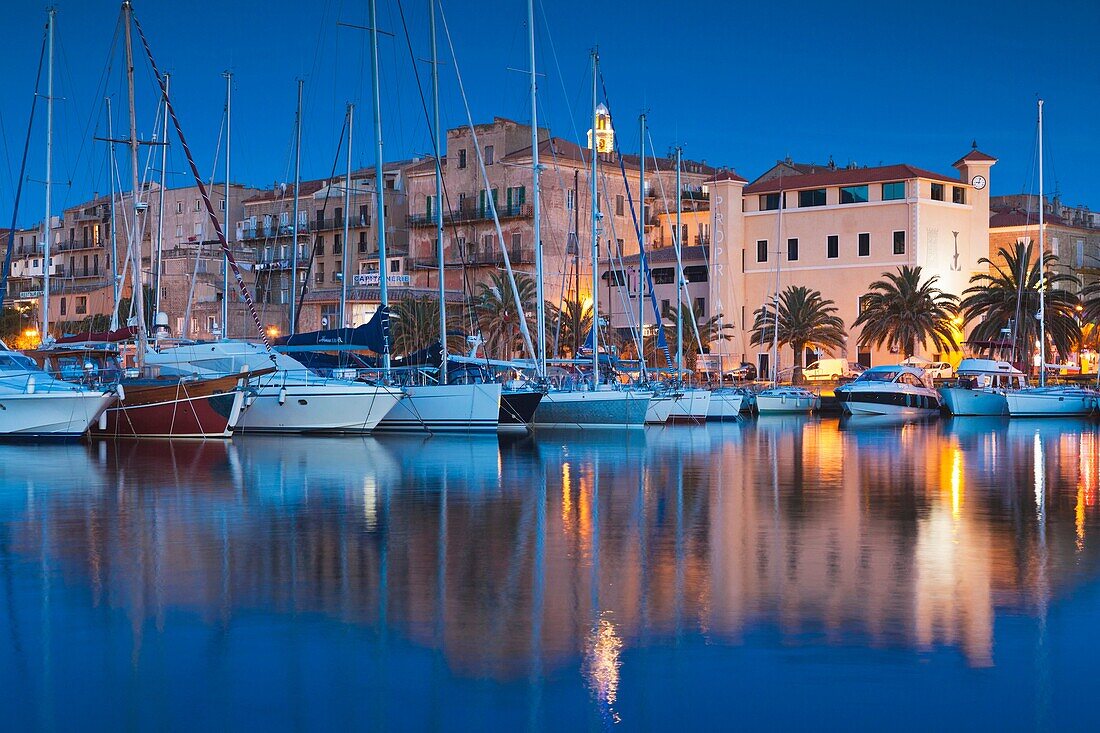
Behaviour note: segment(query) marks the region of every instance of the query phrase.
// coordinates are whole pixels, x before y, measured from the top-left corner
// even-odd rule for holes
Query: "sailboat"
[[[1046,381],[1046,337],[1045,278],[1041,278],[1039,287],[1040,305],[1038,317],[1040,323],[1039,356],[1039,386],[1009,391],[1005,394],[1009,415],[1013,417],[1051,417],[1084,416],[1095,412],[1100,401],[1100,393],[1091,389],[1068,385],[1047,386]],[[1041,98],[1037,103],[1038,107],[1039,209],[1039,267],[1045,272],[1045,206],[1043,182],[1044,165],[1043,156],[1043,102]]]
[[[779,385],[778,378],[779,369],[778,360],[778,335],[780,296],[780,270],[782,253],[778,244],[782,239],[782,217],[785,206],[785,193],[780,185],[780,200],[777,218],[777,246],[775,294],[774,298],[775,318],[773,326],[773,340],[771,364],[772,376],[772,386],[759,392],[756,396],[756,409],[759,414],[784,413],[810,413],[820,407],[820,397],[804,387]]]
[[[433,133],[436,191],[435,215],[439,297],[441,361],[438,384],[411,384],[403,386],[404,396],[380,423],[378,430],[388,432],[479,432],[496,431],[500,421],[502,385],[496,382],[459,384],[448,382],[446,312],[442,197],[441,134],[439,112],[439,90],[436,33],[436,4],[432,1],[430,8],[434,120]],[[376,0],[370,0],[372,72],[375,144],[380,297],[382,311],[388,314],[389,307],[385,231],[381,112],[380,76],[376,22]],[[388,338],[383,355],[385,380],[391,379]],[[478,155],[479,165],[483,166],[479,147]]]
[[[599,346],[599,277],[598,266],[600,223],[602,215],[599,211],[598,180],[599,153],[598,148],[598,52],[592,51],[593,72],[592,89],[593,125],[589,150],[591,169],[590,191],[591,217],[592,310],[593,322],[589,337],[591,346],[591,381],[582,381],[572,389],[552,389],[545,395],[536,411],[533,422],[537,426],[557,428],[595,428],[600,427],[631,428],[644,426],[652,391],[626,389],[604,377]],[[540,322],[545,318],[541,299],[538,305]],[[544,338],[539,347],[544,348]]]

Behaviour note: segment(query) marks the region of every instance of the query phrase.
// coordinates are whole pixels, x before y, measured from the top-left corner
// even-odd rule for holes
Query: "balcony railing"
[[[681,198],[687,200],[704,201],[709,200],[709,192],[700,190],[683,190],[681,193]]]
[[[492,213],[488,206],[485,207],[467,207],[454,211],[444,212],[444,224],[492,219]],[[533,213],[533,204],[518,204],[498,206],[496,211],[498,219],[521,218],[531,217]],[[420,227],[433,226],[435,222],[435,212],[431,213],[416,214],[407,216],[407,224],[411,227]]]
[[[448,253],[446,264],[453,265],[486,266],[490,265],[497,266],[504,266],[504,255],[498,248],[488,251],[472,251],[468,250],[464,253]],[[514,266],[518,264],[534,264],[534,254],[533,249],[522,247],[509,248],[509,255],[510,263]]]
[[[694,235],[694,243],[697,245],[709,245],[711,240],[710,235]]]

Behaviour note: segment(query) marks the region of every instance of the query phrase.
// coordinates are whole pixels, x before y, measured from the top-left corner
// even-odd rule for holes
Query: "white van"
[[[843,358],[830,358],[826,359],[819,359],[803,369],[802,376],[808,381],[823,381],[836,380],[842,377],[852,376],[858,373],[859,369]]]

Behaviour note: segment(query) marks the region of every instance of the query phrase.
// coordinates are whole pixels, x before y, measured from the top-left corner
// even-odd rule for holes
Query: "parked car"
[[[742,362],[737,368],[730,370],[729,375],[737,380],[744,381],[753,381],[757,379],[757,369],[755,365],[749,362]]]
[[[808,381],[828,381],[857,376],[864,369],[861,365],[838,358],[829,358],[816,360],[802,370],[802,377]]]
[[[947,362],[940,361],[934,362],[918,357],[911,357],[901,362],[902,365],[915,367],[923,369],[926,375],[932,379],[949,379],[953,377],[954,373],[953,367]]]

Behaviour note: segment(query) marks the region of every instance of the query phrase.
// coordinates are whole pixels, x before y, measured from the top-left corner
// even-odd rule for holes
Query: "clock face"
[[[972,184],[974,188],[980,190],[985,188],[987,182],[985,177],[980,175],[975,175],[972,180]]]

